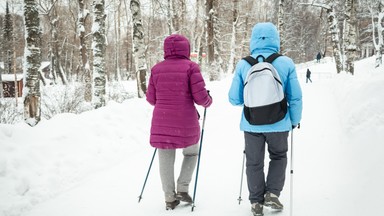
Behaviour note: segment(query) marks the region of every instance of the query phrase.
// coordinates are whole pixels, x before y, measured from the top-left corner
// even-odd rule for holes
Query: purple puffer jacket
[[[188,39],[181,35],[174,34],[165,38],[164,45],[164,61],[158,63],[152,69],[146,96],[147,101],[154,106],[151,128],[150,142],[153,147],[164,149],[184,148],[198,143],[200,135],[200,127],[198,119],[199,118],[195,103],[204,107],[210,107],[212,100],[205,88],[205,84],[198,65],[189,59],[190,51],[190,45]]]

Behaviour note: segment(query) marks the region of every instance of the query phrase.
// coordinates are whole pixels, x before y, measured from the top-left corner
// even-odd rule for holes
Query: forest
[[[36,125],[42,117],[48,119],[56,114],[66,112],[77,113],[105,106],[109,100],[121,101],[133,97],[144,97],[151,66],[163,59],[162,43],[165,37],[175,33],[185,35],[191,42],[191,59],[198,62],[206,79],[214,82],[232,73],[237,61],[249,54],[249,38],[252,27],[259,22],[272,22],[279,28],[281,42],[281,53],[288,56],[298,63],[314,60],[319,52],[322,57],[334,57],[338,73],[344,72],[354,74],[354,61],[371,56],[376,55],[376,66],[381,65],[384,52],[384,0],[258,0],[111,0],[3,0],[0,6],[0,87],[0,123],[15,123],[22,119],[32,126]],[[123,82],[133,80],[137,83],[137,95],[132,95],[124,89]],[[24,79],[18,84],[18,74]],[[8,88],[4,88],[6,81],[11,83]]]

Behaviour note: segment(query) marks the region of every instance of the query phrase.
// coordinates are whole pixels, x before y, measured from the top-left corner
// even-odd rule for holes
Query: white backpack
[[[282,87],[282,83],[278,73],[272,64],[273,61],[282,55],[275,53],[265,59],[261,54],[255,59],[250,56],[243,58],[246,61],[252,66],[249,70],[245,81],[243,93],[244,97],[244,116],[251,125],[262,125],[275,123],[283,119],[287,112],[287,101]],[[259,62],[260,57],[264,61]]]

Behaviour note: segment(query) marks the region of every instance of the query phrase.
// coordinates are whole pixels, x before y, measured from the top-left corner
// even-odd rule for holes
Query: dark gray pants
[[[285,180],[285,173],[287,165],[288,137],[289,132],[256,133],[244,132],[245,142],[246,166],[246,170],[249,193],[249,199],[251,203],[260,202],[264,202],[264,194],[268,191],[278,196],[279,196],[283,188]],[[270,161],[267,178],[265,180],[264,168],[265,144],[268,144],[268,149]]]

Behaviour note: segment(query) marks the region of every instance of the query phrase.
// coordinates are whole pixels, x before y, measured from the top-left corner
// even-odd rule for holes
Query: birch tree
[[[206,26],[207,54],[207,60],[208,65],[213,65],[215,59],[214,58],[214,13],[213,15],[214,11],[213,6],[214,0],[206,0]],[[212,74],[215,73],[211,71],[209,72],[210,76],[210,80],[215,80],[216,76],[216,75]]]
[[[330,30],[332,44],[333,46],[333,53],[335,58],[337,74],[341,72],[343,68],[343,64],[342,57],[339,32],[338,24],[338,20],[334,11],[333,6],[334,5],[327,5],[326,8],[325,7],[328,16],[327,21],[328,19],[329,32]]]
[[[121,0],[117,0],[117,4],[115,1],[114,5],[115,9],[114,14],[114,23],[115,43],[115,54],[114,52],[115,60],[115,80],[120,81],[121,81],[120,62],[120,53],[121,44],[120,46],[121,34],[121,19]]]
[[[0,69],[0,99],[4,97],[3,88],[2,76],[2,72]]]
[[[337,73],[340,73],[343,69],[343,65],[341,45],[340,34],[338,22],[338,19],[334,10],[335,2],[332,0],[328,0],[327,4],[318,3],[314,2],[310,3],[303,3],[303,5],[309,5],[322,8],[325,9],[325,10],[327,14],[327,18],[328,28],[331,35],[332,46],[333,48],[333,53],[335,60]]]
[[[345,62],[346,66],[345,70],[349,73],[354,74],[354,62],[356,58],[356,49],[357,51],[356,38],[356,5],[357,4],[356,0],[346,0],[346,6],[344,32],[343,30],[344,36],[345,58]]]
[[[136,74],[138,94],[138,98],[144,98],[146,91],[146,81],[147,67],[145,54],[144,31],[142,23],[141,11],[140,4],[140,0],[130,0],[130,7],[132,15],[133,25],[133,53],[135,61]]]
[[[384,46],[384,3],[382,2],[378,2],[378,6],[377,10],[379,14],[375,15],[373,8],[371,9],[372,19],[372,36],[374,47],[375,47],[376,57],[375,67],[379,67],[383,64]]]
[[[77,29],[79,40],[79,56],[80,56],[78,65],[77,69],[80,73],[80,74],[84,76],[85,80],[85,85],[84,98],[86,102],[91,102],[92,100],[92,83],[91,72],[90,68],[87,48],[86,41],[86,30],[85,26],[87,18],[89,14],[88,10],[86,10],[84,0],[80,0],[78,1],[79,7],[78,16]]]
[[[186,0],[172,0],[172,11],[172,21],[174,32],[180,33],[181,34],[186,35],[186,26],[185,28],[187,10],[186,7]]]
[[[207,55],[208,65],[211,65],[209,73],[209,78],[211,81],[218,80],[223,72],[222,65],[222,60],[220,54],[221,54],[220,43],[220,32],[217,25],[217,0],[206,0],[206,9],[207,43]]]
[[[40,40],[39,39],[40,32],[39,21],[40,23],[39,16],[36,4],[34,0],[24,0],[24,15],[26,31],[26,50],[24,55],[26,66],[24,69],[25,82],[24,85],[24,118],[25,122],[31,126],[35,126],[39,122],[41,118],[41,97],[39,79],[39,69],[41,62]]]
[[[193,51],[197,52],[198,64],[201,65],[203,64],[203,50],[205,39],[206,27],[204,19],[204,17],[201,13],[203,6],[203,0],[196,0],[195,15],[196,13],[194,24],[194,30],[192,34],[190,35],[194,35],[191,37],[194,38],[193,47]]]
[[[50,0],[50,4],[40,4],[40,7],[44,12],[45,17],[48,19],[50,27],[49,32],[50,30],[49,52],[51,64],[51,72],[53,79],[54,84],[57,84],[58,80],[58,76],[59,76],[63,84],[67,85],[67,79],[64,71],[61,65],[61,59],[58,32],[60,17],[58,15],[57,10],[58,0]]]
[[[232,25],[232,29],[230,45],[230,54],[228,62],[227,73],[230,74],[234,71],[234,64],[237,44],[236,43],[237,39],[236,36],[238,31],[239,21],[239,11],[238,13],[239,1],[237,0],[233,0],[233,4]]]
[[[105,28],[105,21],[106,17],[105,10],[105,4],[104,0],[94,0],[93,5],[94,21],[92,29],[93,35],[93,40],[92,44],[93,50],[93,96],[92,100],[93,104],[96,109],[105,106],[106,102],[106,83],[105,60],[105,45],[106,41]]]

